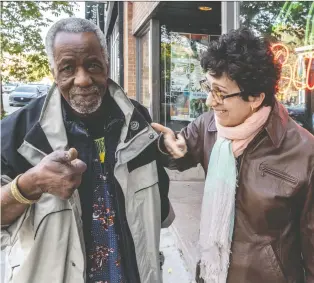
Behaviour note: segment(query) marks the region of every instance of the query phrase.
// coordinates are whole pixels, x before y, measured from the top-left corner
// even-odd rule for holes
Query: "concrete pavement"
[[[169,197],[176,215],[176,217],[171,227],[171,229],[175,238],[177,248],[182,252],[182,256],[189,271],[194,277],[196,264],[198,260],[198,255],[197,248],[199,237],[199,231],[201,207],[204,185],[204,181],[171,181],[169,195]]]
[[[161,237],[160,250],[164,253],[165,261],[163,267],[163,283],[190,283],[194,282],[192,274],[188,270],[185,262],[180,251],[177,247],[177,239],[171,226],[170,228],[166,229],[162,229],[161,233]]]

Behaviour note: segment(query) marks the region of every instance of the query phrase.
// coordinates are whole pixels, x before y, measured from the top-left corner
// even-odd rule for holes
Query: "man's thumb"
[[[78,155],[78,153],[76,149],[74,148],[70,148],[67,152],[66,154],[68,158],[69,163],[70,162],[76,159],[77,159]]]
[[[50,158],[54,161],[64,163],[68,163],[74,160],[78,157],[78,153],[76,149],[72,148],[71,148],[67,151],[56,151],[52,153]]]

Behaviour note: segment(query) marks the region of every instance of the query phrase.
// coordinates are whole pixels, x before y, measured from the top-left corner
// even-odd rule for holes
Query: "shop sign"
[[[272,45],[272,50],[275,56],[275,60],[277,60],[282,66],[282,70],[285,75],[281,76],[280,92],[285,93],[289,91],[292,86],[297,90],[314,90],[313,78],[314,66],[314,61],[313,59],[314,55],[314,51],[307,51],[303,53],[299,54],[297,59],[291,61],[291,55],[289,49],[286,45],[280,43]]]
[[[105,19],[104,12],[104,3],[98,2],[92,2],[86,1],[85,4],[85,18],[89,20],[99,27],[100,28],[103,33],[104,31],[104,17]]]

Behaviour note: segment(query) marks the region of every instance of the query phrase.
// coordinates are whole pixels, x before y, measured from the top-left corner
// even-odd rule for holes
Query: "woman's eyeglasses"
[[[227,95],[223,95],[218,89],[212,89],[210,85],[208,83],[206,79],[204,79],[200,81],[200,85],[203,92],[208,93],[213,98],[214,98],[217,103],[222,104],[225,99],[228,98],[234,97],[243,94],[243,91],[240,92]]]

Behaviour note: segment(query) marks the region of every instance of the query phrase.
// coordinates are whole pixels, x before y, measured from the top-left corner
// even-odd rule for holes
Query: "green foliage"
[[[50,76],[50,71],[48,62],[47,57],[45,53],[34,53],[25,56],[21,55],[17,57],[13,57],[8,60],[4,61],[10,61],[10,63],[7,63],[4,68],[6,72],[3,76],[3,81],[9,81],[13,79],[22,82],[22,81],[27,82],[40,81],[44,77]]]
[[[33,51],[41,52],[44,48],[41,36],[40,37],[41,27],[48,27],[53,21],[43,14],[49,10],[54,16],[58,17],[61,13],[65,13],[71,17],[73,14],[73,3],[65,1],[46,2],[32,1],[13,1],[11,2],[2,2],[1,21],[0,23],[1,27],[1,45],[3,52],[7,52],[10,54],[19,54],[23,52],[35,52]]]
[[[240,10],[241,12],[240,17],[242,26],[250,27],[264,35],[272,36],[280,40],[283,34],[285,35],[289,35],[299,40],[305,40],[306,35],[306,27],[309,21],[312,21],[314,15],[311,12],[312,1],[266,1],[268,2],[260,1],[242,1]],[[311,36],[314,31],[313,29],[310,33]]]
[[[1,71],[8,74],[6,79],[13,80],[23,80],[32,81],[39,80],[49,74],[49,70],[48,61],[44,51],[44,45],[41,36],[41,28],[49,26],[53,22],[49,17],[49,13],[57,17],[63,14],[74,16],[73,12],[76,6],[75,2],[61,1],[46,2],[34,1],[7,1],[0,3],[1,7],[1,18],[0,22],[1,30],[0,38],[1,54],[1,60],[3,63],[1,67]]]
[[[1,111],[0,120],[1,120],[7,116],[7,113],[3,111],[2,113]]]

